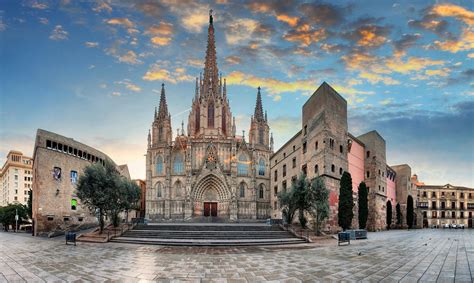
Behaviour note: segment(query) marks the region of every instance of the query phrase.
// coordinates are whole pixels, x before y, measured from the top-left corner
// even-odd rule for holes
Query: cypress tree
[[[386,217],[387,230],[390,230],[390,228],[392,221],[392,205],[390,199],[388,202],[387,200]]]
[[[358,218],[359,228],[361,229],[365,229],[368,217],[368,191],[365,182],[361,182],[359,185],[358,190]]]
[[[396,206],[396,213],[397,221],[397,225],[401,225],[402,223],[402,217],[400,204],[398,203]]]
[[[341,178],[340,183],[339,203],[338,212],[338,223],[340,227],[344,230],[348,230],[351,226],[353,215],[353,207],[352,184],[352,179],[350,173],[344,172]]]
[[[413,198],[410,196],[408,196],[407,199],[407,213],[406,217],[407,223],[409,229],[412,228],[414,220],[414,215]]]

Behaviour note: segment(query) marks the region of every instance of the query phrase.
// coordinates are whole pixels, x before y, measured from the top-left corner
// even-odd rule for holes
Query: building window
[[[212,101],[208,106],[208,127],[210,128],[214,128],[214,105]]]
[[[276,183],[278,174],[277,172],[279,171],[275,170],[274,173],[274,180]]]
[[[366,158],[369,158],[370,156],[370,151],[367,151],[366,154]]]
[[[243,176],[249,175],[248,174],[248,163],[246,155],[242,154],[239,157],[237,167],[237,171],[238,175]]]
[[[334,149],[334,140],[330,138],[329,141],[329,145],[330,149]]]
[[[343,169],[341,167],[339,170],[340,175],[344,174],[343,173]]]
[[[277,196],[278,192],[278,186],[274,186],[274,195]]]
[[[318,165],[317,163],[314,167],[314,173],[317,174],[319,173]]]
[[[241,182],[239,187],[240,191],[240,198],[245,198],[245,195],[246,185],[243,181],[242,184]]]
[[[158,129],[158,139],[159,141],[163,141],[163,128],[161,125]]]
[[[161,198],[162,196],[162,185],[159,181],[156,185],[157,195],[158,198]]]
[[[258,173],[260,176],[264,176],[265,174],[265,161],[262,157],[259,161]]]
[[[378,171],[379,177],[381,175],[381,171],[379,169]]]
[[[77,171],[71,171],[70,174],[70,180],[72,184],[76,184],[77,182],[78,176]]]
[[[302,171],[304,175],[307,175],[307,166],[305,163],[302,167]]]
[[[75,199],[71,199],[71,210],[76,210],[77,206],[77,200]]]
[[[460,198],[464,198],[464,193],[461,193],[460,196]]]
[[[177,153],[174,159],[174,173],[178,174],[182,174],[184,172],[183,159],[182,155],[179,153]]]
[[[464,213],[462,210],[460,213],[460,218],[463,219],[464,217]]]
[[[306,153],[306,150],[307,146],[306,148],[307,143],[305,141],[303,144],[303,153]]]
[[[441,218],[445,218],[445,211],[442,211],[441,214]]]
[[[182,186],[180,181],[179,180],[175,182],[175,196],[177,197],[181,197],[182,193]]]
[[[441,208],[444,209],[445,207],[445,202],[441,202]]]
[[[316,141],[315,144],[315,149],[317,152],[318,148],[318,141]]]
[[[335,172],[335,166],[333,163],[331,166],[331,171],[334,172]]]
[[[54,220],[54,216],[47,216],[47,220],[49,221],[53,221]]]
[[[160,155],[158,155],[156,159],[156,174],[159,175],[163,174],[163,157]]]
[[[432,207],[431,205],[432,209],[436,209],[436,201],[432,201]]]
[[[370,172],[368,170],[366,173],[367,178],[371,177],[370,176]]]
[[[436,198],[436,193],[434,192],[432,192],[432,198]]]
[[[284,181],[283,180],[282,185],[283,192],[286,192],[287,190],[287,183],[288,182]]]
[[[304,135],[307,135],[307,125],[305,125],[304,128]]]
[[[47,140],[46,142],[46,146],[49,150],[50,148],[51,150],[52,144],[51,140]]]
[[[292,184],[292,185],[296,183],[297,177],[296,175],[291,178]]]
[[[451,208],[454,209],[455,209],[455,202],[451,202]]]
[[[293,145],[293,151],[297,150],[296,149],[295,145]]]
[[[296,168],[296,158],[295,156],[292,160],[292,168]]]
[[[455,213],[455,211],[452,211],[451,214],[452,217],[450,218],[454,218],[452,219],[456,218]]]
[[[53,170],[53,177],[54,179],[59,181],[61,178],[61,168],[59,167],[54,167]]]
[[[341,144],[339,148],[341,154],[342,152],[343,154],[343,147]]]
[[[259,198],[262,199],[264,198],[264,186],[265,185],[261,184],[259,186]]]
[[[286,164],[284,164],[282,170],[283,170],[282,175],[284,177],[286,177]]]
[[[463,210],[464,210],[464,202],[460,202],[460,209]]]

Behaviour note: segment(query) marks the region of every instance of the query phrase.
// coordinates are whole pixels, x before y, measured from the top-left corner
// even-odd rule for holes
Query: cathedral
[[[264,219],[270,217],[270,158],[273,152],[273,139],[270,134],[266,113],[263,109],[260,88],[258,88],[255,107],[247,140],[245,135],[236,135],[235,119],[232,115],[227,94],[226,83],[219,74],[217,63],[213,19],[212,13],[209,22],[207,47],[203,75],[196,79],[196,87],[185,133],[183,124],[174,137],[171,125],[171,115],[168,111],[164,84],[162,84],[159,107],[155,114],[151,129],[148,135],[148,145],[146,159],[146,218],[156,221],[169,220],[193,220],[206,217],[217,217],[225,221],[237,221],[245,219]]]

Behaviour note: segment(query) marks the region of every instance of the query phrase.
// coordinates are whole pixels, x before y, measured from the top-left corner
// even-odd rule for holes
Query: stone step
[[[135,238],[117,237],[112,240],[112,242],[129,243],[141,244],[160,245],[183,246],[243,246],[266,245],[279,245],[296,244],[305,243],[305,241],[301,239],[297,238],[290,238],[268,239],[250,239],[230,240],[218,239],[220,240],[206,239],[163,239],[157,238],[149,239],[139,238]]]
[[[265,225],[261,224],[257,225],[235,225],[237,224],[231,225],[168,225],[164,224],[156,225],[151,224],[147,225],[138,225],[135,229],[144,230],[158,230],[189,231],[282,231],[278,226]]]

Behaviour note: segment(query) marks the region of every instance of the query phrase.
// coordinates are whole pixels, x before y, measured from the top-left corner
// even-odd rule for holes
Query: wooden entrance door
[[[217,215],[217,202],[204,202],[204,216],[209,216],[216,217]]]

